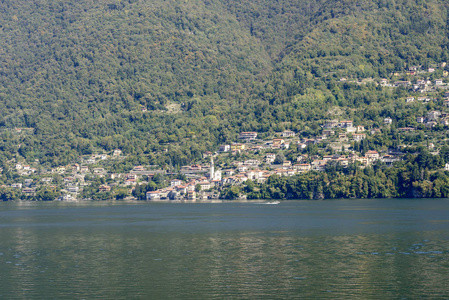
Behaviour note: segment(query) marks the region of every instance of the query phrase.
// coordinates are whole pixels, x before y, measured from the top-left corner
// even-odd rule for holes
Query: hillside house
[[[227,152],[231,150],[231,146],[229,145],[220,145],[219,148],[219,152]]]
[[[296,164],[293,166],[293,170],[294,169],[299,173],[303,173],[307,172],[311,170],[311,165],[309,164]]]
[[[353,134],[352,137],[354,141],[361,141],[366,138],[366,134]]]
[[[281,136],[284,137],[293,137],[295,136],[295,132],[291,131],[285,131],[281,133]]]
[[[182,184],[182,181],[178,179],[174,179],[170,181],[170,186],[173,187],[177,186]]]
[[[209,151],[207,151],[203,153],[203,158],[208,158],[213,156],[213,153]]]
[[[285,142],[284,139],[273,139],[272,147],[280,147]]]
[[[267,153],[265,156],[265,160],[267,163],[271,163],[274,162],[275,158],[276,158],[276,154],[272,153]]]
[[[376,160],[380,158],[378,157],[380,157],[378,152],[373,150],[369,150],[371,151],[367,151],[365,154],[366,157],[371,160]]]
[[[331,136],[335,134],[335,131],[333,130],[326,129],[328,130],[323,130],[322,134],[325,136]]]
[[[411,83],[410,81],[396,81],[394,84],[395,87],[406,87],[412,84]]]
[[[431,122],[427,122],[425,125],[425,127],[429,129],[435,127],[437,124],[437,122],[433,121],[429,121]]]
[[[431,111],[429,112],[428,112],[427,116],[428,120],[435,120],[437,119],[441,116],[441,112],[439,111]]]
[[[283,161],[283,167],[291,167],[292,163],[291,165],[291,162],[286,160],[287,161]]]
[[[340,123],[340,127],[342,128],[346,128],[353,127],[353,121],[347,120],[342,121]]]
[[[379,83],[380,83],[381,86],[385,87],[389,86],[389,81],[386,79],[381,79]]]
[[[339,121],[337,120],[328,120],[327,122],[326,120],[323,127],[326,128],[334,128],[339,126]]]
[[[231,151],[235,151],[239,150],[242,151],[240,150],[245,150],[246,147],[245,144],[237,143],[235,143],[231,145]]]
[[[241,132],[239,135],[239,139],[246,140],[252,140],[256,139],[258,134],[256,133],[258,132]]]

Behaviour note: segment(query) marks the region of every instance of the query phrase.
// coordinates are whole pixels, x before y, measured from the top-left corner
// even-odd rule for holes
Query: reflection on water
[[[225,298],[261,299],[290,298],[390,299],[395,298],[449,298],[447,283],[449,250],[448,232],[449,204],[444,201],[418,202],[408,203],[389,200],[371,202],[355,200],[350,202],[289,202],[274,206],[256,206],[244,203],[216,204],[111,205],[91,206],[36,204],[23,209],[11,204],[0,206],[0,299],[60,299],[64,298],[87,299],[172,298],[176,299]]]

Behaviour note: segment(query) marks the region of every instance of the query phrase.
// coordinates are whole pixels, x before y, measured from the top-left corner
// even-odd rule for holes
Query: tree
[[[284,162],[285,158],[284,154],[281,151],[277,153],[274,161],[274,164],[282,164]]]

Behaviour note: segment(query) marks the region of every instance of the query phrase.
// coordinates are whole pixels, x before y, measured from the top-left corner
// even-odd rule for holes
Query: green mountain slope
[[[9,158],[14,152],[28,159],[38,158],[53,164],[67,163],[79,155],[89,153],[95,148],[110,149],[119,148],[144,158],[150,163],[185,163],[219,143],[235,141],[236,133],[243,130],[273,131],[286,127],[303,129],[306,122],[321,120],[332,105],[346,106],[353,102],[343,98],[332,82],[342,77],[388,77],[391,72],[404,69],[407,64],[429,64],[447,60],[448,31],[447,3],[439,0],[404,0],[324,1],[212,0],[166,1],[132,0],[125,1],[107,0],[60,1],[54,0],[5,0],[0,3],[0,127],[3,131],[2,155]],[[32,134],[15,138],[7,132],[14,127],[26,127],[35,129]],[[159,150],[167,148],[169,157],[157,154]]]
[[[327,1],[321,4],[320,8],[310,19],[309,32],[301,39],[295,42],[289,49],[289,59],[301,62],[314,68],[314,72],[318,77],[327,72],[335,72],[340,75],[351,76],[357,75],[362,77],[375,76],[388,76],[390,72],[402,70],[407,65],[421,64],[427,61],[439,61],[447,59],[448,32],[447,23],[447,3],[439,0],[421,1],[412,0],[396,1],[356,1],[344,0],[342,1]]]

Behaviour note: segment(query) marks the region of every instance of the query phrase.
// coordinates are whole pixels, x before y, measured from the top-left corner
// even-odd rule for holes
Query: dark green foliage
[[[392,167],[387,167],[379,161],[373,165],[362,170],[350,166],[346,168],[333,164],[327,164],[325,172],[311,172],[291,177],[282,177],[275,175],[270,176],[265,183],[257,186],[258,191],[254,192],[256,188],[251,180],[244,189],[251,199],[325,199],[348,198],[397,198],[420,197],[440,197],[445,198],[449,197],[449,173],[441,170],[441,158],[437,155],[431,155],[423,148],[419,153],[410,156],[408,162],[398,162]],[[226,196],[232,194],[231,188],[221,193]]]
[[[47,0],[43,1],[5,0],[0,3],[0,36],[2,43],[0,55],[0,153],[2,161],[17,155],[28,160],[39,159],[43,165],[62,165],[75,161],[79,156],[101,150],[121,149],[128,157],[124,165],[113,166],[117,172],[129,169],[135,163],[178,167],[200,158],[204,151],[211,150],[219,144],[236,141],[238,131],[257,131],[261,134],[288,129],[302,130],[303,138],[319,134],[322,120],[329,117],[328,110],[336,106],[343,108],[343,117],[353,118],[356,123],[367,122],[378,128],[384,117],[392,117],[397,127],[405,126],[412,121],[402,117],[418,109],[400,106],[397,101],[408,94],[404,89],[383,89],[372,84],[339,83],[340,78],[390,77],[392,71],[402,71],[409,65],[428,65],[448,60],[447,2],[442,0],[364,1],[341,0],[283,1],[254,0],[202,1],[163,1],[145,0],[109,2],[84,0],[70,1]],[[382,139],[367,145],[357,145],[363,151],[390,144],[392,140]],[[32,129],[26,134],[15,135],[9,131],[16,127]],[[317,153],[312,146],[307,153]]]

